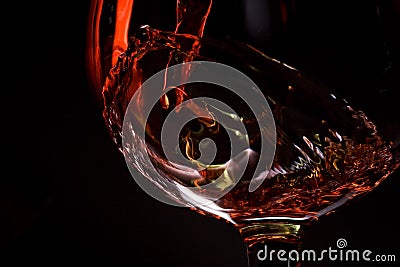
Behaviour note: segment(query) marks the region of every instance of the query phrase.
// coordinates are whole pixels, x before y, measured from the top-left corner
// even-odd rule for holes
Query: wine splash
[[[196,208],[205,210],[209,214],[237,223],[256,218],[291,218],[306,219],[326,214],[353,197],[369,192],[399,166],[399,161],[394,158],[389,145],[382,139],[377,128],[362,111],[354,109],[347,101],[336,96],[322,86],[311,81],[297,70],[265,55],[245,43],[214,40],[203,38],[205,23],[211,7],[211,1],[177,1],[177,32],[166,32],[145,26],[134,36],[130,37],[127,50],[120,55],[116,64],[110,71],[103,88],[105,108],[103,114],[110,132],[121,151],[128,154],[129,162],[146,176],[146,164],[140,154],[149,153],[153,166],[167,179],[177,184],[176,190],[168,192],[172,198],[179,199],[186,187],[197,187],[206,184],[212,184],[209,194],[234,184],[228,177],[221,183],[214,183],[216,177],[229,172],[227,147],[236,144],[227,144],[227,131],[234,131],[248,139],[251,148],[242,152],[248,157],[249,161],[243,176],[227,194],[210,205]],[[143,125],[146,129],[146,140],[135,140],[135,134],[127,137],[134,144],[143,144],[125,151],[122,142],[122,126],[125,113],[131,98],[144,82],[154,74],[174,64],[198,60],[205,60],[225,63],[240,70],[257,83],[271,106],[277,129],[277,142],[275,158],[271,169],[265,175],[266,179],[256,191],[249,193],[249,179],[260,154],[260,132],[256,121],[246,105],[231,92],[224,89],[202,84],[187,85],[172,90],[161,99],[159,105],[155,105],[149,118]],[[205,107],[193,104],[192,109],[199,117],[188,123],[179,134],[180,145],[176,147],[163,147],[161,140],[162,125],[172,110],[184,101],[204,95],[227,102],[238,113],[236,117],[226,111],[220,112],[243,123],[247,132],[236,129],[223,129],[213,117],[213,107]],[[169,162],[164,153],[166,149],[179,150],[193,164],[183,174],[174,162]],[[216,146],[216,153],[212,163],[204,166],[201,161],[202,152],[211,148],[208,143],[201,142],[210,138]],[[178,74],[184,82],[190,74],[190,70]],[[139,107],[147,101],[143,98],[135,104]],[[162,187],[163,181],[152,181]]]

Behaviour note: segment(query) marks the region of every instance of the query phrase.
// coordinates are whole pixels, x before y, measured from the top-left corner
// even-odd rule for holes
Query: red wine
[[[398,167],[399,161],[394,158],[387,143],[382,139],[376,126],[366,115],[321,85],[309,79],[299,71],[269,57],[245,43],[214,40],[187,34],[165,32],[144,26],[141,33],[131,37],[128,49],[120,56],[117,64],[110,72],[105,84],[103,93],[105,102],[104,116],[111,134],[121,150],[125,153],[129,164],[162,188],[164,183],[147,173],[148,164],[140,154],[149,153],[152,165],[164,178],[177,184],[177,188],[163,187],[174,198],[179,199],[184,188],[209,186],[204,194],[211,197],[224,188],[233,187],[228,193],[210,205],[196,207],[197,211],[205,211],[209,214],[236,222],[267,217],[282,218],[309,218],[330,212],[351,198],[369,192]],[[122,139],[123,118],[130,100],[141,85],[154,74],[178,62],[184,62],[189,59],[220,62],[236,68],[250,77],[259,87],[271,106],[276,125],[277,140],[275,158],[264,182],[255,192],[249,192],[248,187],[260,154],[260,130],[254,115],[246,104],[228,90],[208,84],[192,84],[169,91],[153,109],[145,124],[146,140],[134,140],[138,137],[133,133],[125,137],[126,142],[134,145],[125,151]],[[225,129],[217,122],[204,114],[213,112],[213,108],[193,104],[192,109],[198,116],[183,127],[179,134],[179,147],[163,146],[161,139],[162,124],[170,112],[183,102],[200,96],[205,96],[224,101],[238,113],[237,118],[226,111],[225,115],[241,122],[246,128],[246,132],[236,129]],[[233,156],[239,161],[244,154],[250,158],[244,173],[238,183],[228,175],[230,155],[228,147],[237,144],[229,144],[227,134],[230,130],[249,139],[250,147]],[[211,164],[201,166],[201,146],[207,150],[209,145],[200,143],[202,139],[212,140],[216,147],[216,154]],[[185,167],[190,171],[182,172],[175,162],[170,162],[165,155],[165,149],[175,152],[179,151],[193,165]],[[182,80],[187,79],[188,73],[182,73]],[[137,105],[145,103],[146,99],[140,99]],[[216,182],[221,175],[226,179]],[[168,101],[168,106],[162,101]]]

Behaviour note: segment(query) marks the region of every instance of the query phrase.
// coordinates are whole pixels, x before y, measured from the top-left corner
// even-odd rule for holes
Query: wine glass
[[[141,188],[154,198],[171,205],[189,207],[199,213],[226,221],[238,230],[248,248],[249,267],[270,264],[274,266],[299,266],[301,261],[297,258],[286,262],[270,257],[267,262],[260,261],[260,252],[266,247],[288,251],[300,251],[305,230],[320,217],[330,213],[352,200],[358,199],[375,188],[400,166],[398,131],[386,120],[373,121],[365,111],[357,108],[337,90],[332,89],[284,61],[286,54],[279,54],[277,44],[287,37],[292,1],[268,1],[253,3],[201,0],[156,1],[152,4],[130,0],[107,1],[92,0],[88,28],[87,60],[90,80],[102,106],[105,123],[116,146],[124,156],[132,176]],[[242,6],[246,18],[234,20]],[[216,19],[225,10],[231,13]],[[268,25],[278,22],[273,29]]]

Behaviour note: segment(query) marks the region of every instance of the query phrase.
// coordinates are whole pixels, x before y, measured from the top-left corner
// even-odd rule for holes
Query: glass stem
[[[300,267],[301,254],[300,251],[303,239],[304,225],[290,223],[272,222],[262,223],[254,223],[239,225],[238,229],[247,247],[248,267]]]

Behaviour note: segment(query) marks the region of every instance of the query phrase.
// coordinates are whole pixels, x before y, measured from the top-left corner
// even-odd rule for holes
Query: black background
[[[1,118],[3,163],[0,181],[0,266],[47,264],[54,266],[67,265],[97,266],[101,265],[122,266],[245,266],[246,258],[244,245],[233,227],[222,222],[202,216],[187,209],[167,206],[151,198],[139,188],[131,177],[122,156],[117,150],[109,137],[86,78],[85,51],[86,22],[89,1],[80,1],[12,3],[2,4],[2,65],[1,92],[2,114]],[[377,97],[383,77],[380,73],[382,58],[378,33],[365,26],[362,8],[367,1],[355,1],[352,6],[346,6],[346,1],[330,1],[331,7],[316,4],[302,7],[315,16],[304,16],[294,42],[286,40],[286,54],[276,48],[272,51],[286,60],[308,71],[326,83],[337,88],[343,85],[341,92],[360,106],[367,109],[377,105],[382,112],[371,115],[379,117],[383,114],[398,114],[394,89],[399,89],[394,77],[398,74],[398,39],[395,35],[399,12],[391,6],[385,28],[391,49],[392,69],[383,89],[389,96],[390,102],[385,102]],[[346,238],[349,248],[370,250],[375,253],[394,254],[400,261],[398,221],[395,216],[398,211],[400,176],[398,172],[366,197],[320,220],[310,228],[303,247],[311,249],[335,248],[337,238]],[[365,263],[327,262],[323,265],[340,266],[365,266]],[[382,263],[378,266],[395,266],[395,263]],[[357,86],[356,94],[347,89]],[[308,263],[303,266],[315,266]]]

